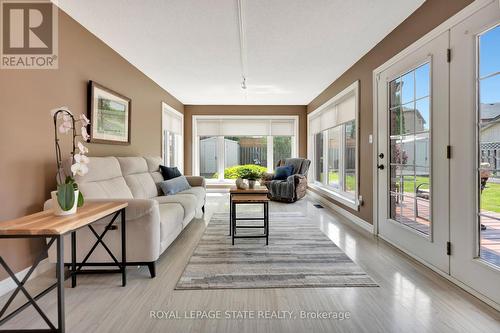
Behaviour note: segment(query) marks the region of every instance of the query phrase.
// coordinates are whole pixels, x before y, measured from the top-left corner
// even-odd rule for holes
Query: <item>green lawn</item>
[[[349,191],[355,191],[356,180],[354,175],[347,175],[346,178],[346,190]],[[329,172],[329,181],[330,183],[335,182],[339,183],[339,173],[337,172]]]
[[[492,183],[487,181],[486,187],[483,191],[481,195],[481,209],[490,211],[500,213],[500,184]]]
[[[429,188],[429,177],[416,176],[416,181],[415,188],[421,184],[426,184],[421,186],[420,185],[420,189],[424,189],[428,190]],[[411,179],[405,179],[404,184],[404,192],[410,192],[410,193],[414,192],[414,186],[412,177],[409,178]]]
[[[500,184],[488,182],[486,186],[481,195],[481,209],[484,210],[500,213]],[[404,192],[414,192],[412,179],[410,178],[406,181],[404,181]],[[423,183],[429,184],[429,177],[416,177],[416,186]],[[424,189],[429,189],[429,185],[424,185],[419,188]]]

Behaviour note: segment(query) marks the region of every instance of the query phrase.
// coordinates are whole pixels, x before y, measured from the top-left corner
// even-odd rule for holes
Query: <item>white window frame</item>
[[[291,157],[298,157],[299,127],[299,116],[292,115],[288,116],[249,116],[227,115],[193,115],[192,118],[192,165],[193,175],[200,175],[199,162],[199,137],[197,133],[197,124],[198,120],[247,120],[253,120],[257,119],[262,120],[292,120],[294,124],[294,133],[292,141],[291,153]],[[224,142],[224,136],[217,136],[217,144],[218,158],[217,163],[219,178],[217,179],[207,179],[207,183],[234,183],[234,180],[223,178],[224,172],[225,151]],[[273,160],[273,136],[266,136],[267,140],[267,167],[269,173],[274,169]]]
[[[353,83],[312,112],[307,115],[307,126],[308,134],[307,138],[308,158],[311,162],[311,167],[309,168],[308,181],[308,186],[316,190],[322,194],[358,212],[360,203],[359,196],[359,144],[360,140],[359,135],[359,80]],[[337,104],[342,101],[344,97],[354,92],[355,100],[356,150],[355,163],[355,175],[356,183],[354,199],[343,192],[325,184],[316,181],[315,150],[315,141],[314,135],[317,133],[312,133],[311,126],[311,120],[319,116],[325,111],[333,105]],[[325,159],[323,163],[323,169],[328,170],[328,159],[327,155],[328,145],[328,135],[323,135],[323,154]],[[345,133],[342,133],[342,147],[344,147],[344,137]],[[340,179],[344,175],[339,175],[339,181],[343,183],[344,179]],[[344,149],[341,149],[340,158],[344,153]],[[341,160],[344,165],[343,157]],[[325,172],[326,176],[329,173]],[[326,184],[329,181],[325,180]]]
[[[178,118],[181,120],[181,124],[180,143],[176,146],[179,150],[176,154],[178,157],[178,163],[177,167],[181,173],[184,173],[184,115],[166,103],[162,101],[161,126],[161,152],[162,160],[167,166],[170,161],[167,161],[169,157],[169,154],[165,154],[165,122],[167,118],[167,114]]]

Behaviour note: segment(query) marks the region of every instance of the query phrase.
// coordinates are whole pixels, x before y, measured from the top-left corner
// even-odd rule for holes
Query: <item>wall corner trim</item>
[[[307,189],[307,194],[311,197],[315,199],[320,201],[323,205],[330,209],[346,218],[353,223],[358,227],[373,235],[375,230],[373,225],[344,209],[309,189]]]

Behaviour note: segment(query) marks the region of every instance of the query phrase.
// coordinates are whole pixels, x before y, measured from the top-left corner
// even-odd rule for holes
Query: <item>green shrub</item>
[[[261,177],[263,173],[267,171],[267,168],[262,166],[247,164],[249,165],[240,165],[229,167],[224,170],[224,179],[235,179],[240,178],[249,179],[253,179],[255,180]]]

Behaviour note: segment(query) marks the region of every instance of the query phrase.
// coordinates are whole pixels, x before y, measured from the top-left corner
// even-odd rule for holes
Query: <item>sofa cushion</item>
[[[90,182],[80,182],[78,186],[85,199],[132,199],[133,196],[123,177],[118,177],[112,179]]]
[[[121,168],[122,174],[124,176],[141,173],[146,173],[150,170],[148,170],[148,166],[146,160],[142,157],[117,157],[117,159],[119,163]]]
[[[158,190],[152,176],[149,172],[148,165],[145,159],[141,157],[118,157],[123,176],[134,198],[146,199],[154,197],[158,195]]]
[[[118,161],[115,157],[89,157],[89,168],[88,173],[84,176],[80,176],[76,175],[75,178],[78,184],[89,182],[93,182],[113,179],[118,177],[122,177],[121,167]],[[71,165],[71,159],[67,159],[64,164],[65,170],[65,174],[68,175],[70,174],[69,168]]]
[[[79,185],[79,188],[85,198],[92,199],[109,199],[113,198],[122,199],[129,199],[134,198],[122,175],[120,164],[115,157],[89,157],[89,172],[84,176],[75,175],[75,179]],[[71,165],[71,160],[69,159],[65,161],[65,169]]]
[[[163,162],[163,160],[159,157],[144,157],[145,160],[148,166],[148,171],[151,173],[160,171],[159,167]]]
[[[159,196],[152,199],[157,200],[160,205],[166,203],[177,203],[183,206],[184,212],[184,218],[193,214],[196,210],[197,200],[195,195],[191,194],[178,194],[174,195],[164,196]]]
[[[191,187],[187,181],[185,176],[180,176],[175,178],[169,179],[164,181],[159,184],[161,188],[164,195],[173,195],[182,191],[184,191],[190,189]]]
[[[158,193],[156,185],[153,180],[152,176],[148,173],[142,173],[133,175],[123,176],[134,198],[141,199],[147,199],[155,197]]]
[[[159,165],[163,163],[162,159],[159,157],[143,157],[146,161],[148,166],[148,170],[152,177],[157,189],[157,196],[163,195],[163,193],[159,185],[160,182],[164,181],[164,179],[160,171]]]

